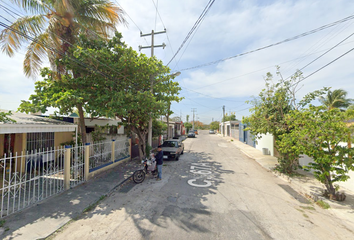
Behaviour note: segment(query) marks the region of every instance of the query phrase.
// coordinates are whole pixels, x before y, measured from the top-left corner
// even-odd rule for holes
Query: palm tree
[[[349,107],[352,104],[353,100],[353,99],[346,98],[347,94],[347,93],[345,90],[341,89],[337,89],[331,92],[330,89],[325,97],[321,96],[319,99],[320,102],[330,110],[334,108],[339,108],[341,109]]]
[[[107,38],[114,32],[116,23],[125,23],[122,10],[111,2],[107,0],[44,0],[40,1],[36,0],[10,0],[15,4],[34,16],[24,16],[19,18],[8,28],[0,32],[0,44],[1,50],[11,57],[23,44],[28,44],[23,66],[25,75],[29,77],[35,77],[38,73],[43,62],[47,57],[51,64],[52,68],[60,73],[64,69],[56,69],[55,61],[61,55],[66,54],[70,46],[75,44],[78,35],[83,33],[88,36],[96,38],[98,37]]]
[[[11,57],[14,53],[20,49],[22,45],[28,44],[23,65],[24,72],[27,77],[33,77],[37,76],[40,70],[42,63],[48,59],[53,70],[59,75],[70,69],[65,69],[63,65],[56,64],[56,60],[61,58],[64,55],[70,54],[69,48],[75,45],[80,34],[84,34],[89,38],[93,39],[101,38],[106,39],[115,32],[117,23],[125,23],[122,10],[117,6],[108,0],[9,0],[21,8],[26,12],[35,15],[31,16],[24,16],[19,18],[7,28],[0,32],[0,46],[1,50]],[[82,105],[78,103],[77,108],[79,112],[80,120],[80,128],[83,142],[86,142],[86,135],[84,119],[84,113]],[[77,75],[73,72],[74,77]]]

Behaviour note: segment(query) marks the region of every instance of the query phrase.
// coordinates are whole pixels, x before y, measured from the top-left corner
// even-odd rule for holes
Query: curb
[[[127,182],[132,179],[133,174],[131,175],[116,185],[110,190],[105,194],[104,194],[95,200],[94,200],[87,205],[84,209],[83,211],[72,217],[67,222],[60,226],[54,231],[48,235],[39,239],[46,239],[50,237],[55,235],[60,229],[66,226],[80,217],[84,214],[86,209],[92,205],[98,204],[101,200],[105,200],[100,198],[103,196],[108,197],[117,189],[121,187]]]

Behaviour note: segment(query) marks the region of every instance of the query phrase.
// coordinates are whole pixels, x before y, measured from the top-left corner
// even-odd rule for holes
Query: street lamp
[[[148,128],[148,145],[151,146],[152,146],[152,117],[150,116]],[[166,76],[168,76],[175,77],[180,75],[182,73],[179,71],[177,72]],[[153,83],[154,85],[153,79],[154,79],[152,76],[151,81],[151,93],[153,93]],[[167,118],[167,133],[169,133],[169,121]]]

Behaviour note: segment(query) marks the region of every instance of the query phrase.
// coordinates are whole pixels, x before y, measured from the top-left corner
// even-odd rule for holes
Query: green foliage
[[[160,121],[153,119],[152,130],[152,135],[153,137],[157,137],[163,134],[167,129],[167,124],[161,121]]]
[[[185,127],[186,129],[187,134],[191,128],[192,130],[193,125],[191,124],[193,123],[187,122],[185,123],[184,124]]]
[[[150,156],[151,150],[152,150],[152,146],[151,146],[148,144],[146,144],[145,150],[146,156]]]
[[[228,121],[237,121],[236,116],[234,113],[230,115],[225,114],[225,115],[222,120],[223,122]]]
[[[347,108],[352,104],[353,100],[354,99],[349,99],[345,96],[347,96],[347,92],[345,90],[341,89],[337,89],[332,91],[329,90],[326,95],[327,96],[321,96],[319,99],[320,102],[330,110],[330,109],[337,108],[343,109]]]
[[[212,123],[211,121],[210,128],[212,130],[218,130],[219,128],[219,124],[221,123],[217,121],[213,121]]]
[[[12,115],[12,113],[10,110],[9,112],[5,113],[7,112],[0,112],[0,124],[1,122],[6,123],[14,123],[17,122],[9,117],[10,116]]]
[[[287,124],[292,127],[292,132],[281,138],[285,144],[290,142],[295,144],[291,147],[298,153],[305,154],[312,158],[314,162],[310,163],[308,167],[314,170],[314,175],[320,182],[324,184],[329,194],[335,195],[337,190],[334,182],[345,181],[349,178],[347,171],[354,170],[354,163],[352,157],[354,154],[354,149],[340,143],[352,142],[351,135],[354,130],[354,126],[348,126],[347,121],[354,118],[354,111],[350,110],[343,112],[336,108],[328,110],[323,106],[316,107],[311,105],[306,109],[292,111],[287,118]]]
[[[93,117],[103,116],[113,118],[120,118],[126,129],[137,134],[142,145],[141,149],[145,154],[145,142],[150,116],[154,119],[171,112],[169,108],[171,102],[182,100],[178,96],[180,89],[177,82],[173,81],[174,76],[168,75],[170,70],[160,61],[155,58],[149,58],[143,54],[139,54],[131,48],[127,47],[125,43],[121,41],[122,35],[116,31],[115,37],[108,41],[97,39],[93,40],[81,35],[78,41],[80,47],[70,49],[71,55],[81,63],[95,67],[96,71],[82,67],[82,64],[78,64],[66,56],[58,60],[60,64],[73,70],[66,75],[62,75],[60,81],[55,81],[53,77],[54,73],[47,69],[42,70],[43,81],[36,82],[35,94],[31,95],[29,101],[22,101],[19,110],[28,112],[39,111],[45,112],[49,106],[59,108],[61,114],[70,114],[76,106]],[[154,84],[150,86],[152,78]]]
[[[265,88],[259,94],[258,98],[254,98],[254,100],[249,102],[254,106],[250,110],[253,114],[248,117],[244,117],[242,122],[248,124],[247,130],[249,130],[256,138],[260,138],[260,134],[272,134],[275,139],[275,147],[278,151],[280,155],[278,159],[279,164],[277,169],[281,172],[289,174],[297,167],[299,153],[293,141],[284,142],[284,137],[291,132],[291,128],[286,121],[286,116],[293,110],[305,107],[309,103],[323,93],[326,89],[315,91],[306,95],[301,101],[297,102],[295,94],[297,85],[302,78],[302,74],[299,70],[288,80],[283,79],[278,66],[277,71],[278,82],[274,83],[272,73],[267,73],[265,80]]]
[[[92,54],[101,63],[98,70],[106,75],[104,76],[97,72],[81,72],[80,77],[83,84],[88,84],[87,91],[93,98],[85,110],[93,116],[102,115],[113,118],[119,117],[126,129],[132,131],[137,134],[141,144],[141,150],[145,156],[145,145],[148,128],[148,123],[151,116],[154,120],[162,115],[171,114],[172,112],[169,107],[172,101],[179,101],[183,98],[177,97],[181,89],[178,85],[178,83],[173,81],[174,76],[169,74],[170,69],[154,57],[150,58],[143,54],[139,54],[131,48],[129,48],[121,41],[122,35],[116,32],[115,37],[107,42],[98,40],[94,41],[89,40],[82,36],[80,41],[82,48],[73,49],[73,55],[82,62],[88,63],[92,62]],[[62,59],[78,71],[83,68],[74,64],[66,59]]]
[[[317,205],[324,209],[329,209],[330,207],[330,205],[322,200],[320,200],[316,202]]]
[[[91,136],[92,136],[93,143],[98,143],[103,141],[107,139],[104,136],[107,132],[110,127],[108,124],[105,126],[101,126],[95,125],[94,131],[91,132]]]

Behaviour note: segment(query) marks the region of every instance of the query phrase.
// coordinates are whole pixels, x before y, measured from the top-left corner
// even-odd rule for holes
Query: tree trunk
[[[333,184],[331,180],[331,176],[329,175],[330,176],[326,176],[326,179],[325,186],[327,190],[330,195],[335,196],[336,192],[335,187],[334,189]]]
[[[132,129],[134,129],[138,136],[139,140],[139,156],[140,160],[144,158],[146,155],[146,138],[145,140],[146,134],[142,134],[140,130],[135,127]]]
[[[78,104],[77,107],[79,114],[79,126],[82,140],[82,144],[85,144],[86,142],[86,133],[85,122],[83,109],[81,104]]]

